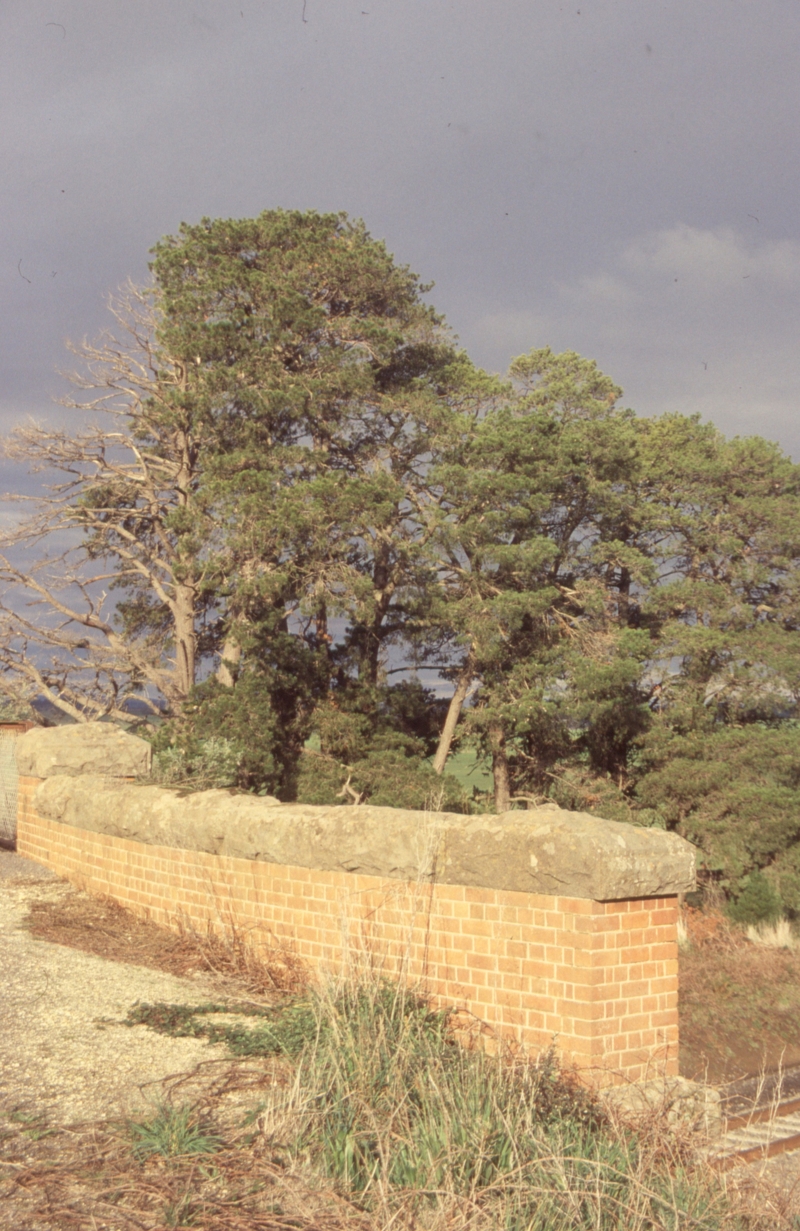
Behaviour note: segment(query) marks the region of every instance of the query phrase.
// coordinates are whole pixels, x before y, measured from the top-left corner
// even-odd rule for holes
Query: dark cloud
[[[793,328],[798,306],[797,65],[800,10],[783,0],[673,0],[530,4],[529,0],[305,0],[268,0],[141,0],[125,6],[99,0],[8,0],[0,12],[0,156],[4,170],[0,252],[0,415],[7,426],[25,413],[48,414],[57,366],[69,366],[62,342],[103,326],[103,297],[126,279],[146,277],[147,250],[161,235],[204,215],[244,216],[275,205],[341,209],[362,217],[399,257],[437,284],[432,296],[476,359],[496,369],[531,344],[574,348],[599,359],[640,411],[699,410],[730,431],[757,431],[800,453],[793,406],[799,366]]]

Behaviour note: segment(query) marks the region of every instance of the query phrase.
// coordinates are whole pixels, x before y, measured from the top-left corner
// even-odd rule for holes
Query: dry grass
[[[793,949],[797,947],[797,939],[788,920],[783,919],[773,924],[764,923],[748,926],[746,930],[747,939],[754,944],[770,948],[787,949]]]
[[[45,1124],[7,1118],[0,1182],[0,1205],[8,1227],[108,1231],[193,1226],[210,1231],[390,1231],[635,1231],[778,1231],[792,1227],[788,1202],[750,1179],[722,1177],[698,1158],[691,1135],[670,1129],[657,1107],[637,1131],[606,1119],[589,1095],[562,1079],[552,1064],[466,1052],[448,1040],[441,1018],[408,992],[372,981],[324,988],[312,999],[316,1021],[295,1060],[269,1058],[227,1067],[192,1105],[184,1102],[192,1074],[165,1083],[151,1113],[132,1123],[80,1125],[51,1132]]]
[[[685,1144],[654,1122],[635,1139],[622,1130],[606,1137],[607,1156],[590,1158],[571,1141],[551,1139],[551,1150],[538,1153],[539,1182],[520,1165],[481,1191],[458,1195],[447,1182],[438,1192],[376,1193],[372,1202],[332,1181],[286,1148],[284,1135],[294,1126],[284,1112],[299,1095],[290,1089],[279,1116],[253,1073],[227,1077],[227,1088],[214,1088],[192,1112],[207,1134],[221,1137],[221,1143],[207,1153],[158,1151],[138,1159],[128,1126],[96,1123],[49,1131],[46,1125],[2,1120],[3,1156],[0,1165],[0,1227],[41,1231],[164,1231],[170,1227],[191,1226],[208,1231],[413,1231],[495,1231],[499,1227],[554,1231],[577,1227],[601,1231],[786,1231],[794,1227],[791,1201],[750,1174],[722,1177],[690,1159]],[[146,1125],[154,1137],[167,1109],[181,1109],[180,1091],[169,1091]],[[250,1110],[225,1128],[225,1097],[243,1094]],[[686,1189],[694,1190],[692,1208],[687,1209]]]
[[[204,934],[184,921],[178,920],[178,930],[172,931],[140,917],[109,899],[73,891],[56,900],[32,902],[25,924],[33,936],[118,961],[159,970],[181,977],[207,972],[232,985],[232,991],[254,995],[294,994],[304,987],[308,979],[308,970],[291,946],[277,942],[268,950],[254,946],[245,932],[223,917],[217,930],[209,926]]]
[[[291,1167],[259,1129],[258,1116],[264,1093],[261,1081],[235,1071],[213,1089],[191,1113],[207,1126],[224,1119],[225,1102],[233,1094],[250,1100],[250,1112],[240,1115],[237,1123],[220,1132],[221,1142],[213,1151],[178,1153],[158,1150],[139,1158],[129,1125],[97,1123],[52,1130],[4,1116],[0,1124],[3,1139],[0,1166],[0,1226],[15,1231],[35,1227],[39,1231],[117,1231],[127,1228],[155,1231],[170,1227],[189,1226],[215,1231],[367,1231],[368,1221],[330,1187]],[[170,1090],[163,1091],[164,1102],[155,1108],[148,1124],[156,1126],[168,1108],[181,1109]]]
[[[681,1073],[690,1078],[701,1077],[717,1085],[751,1074],[800,1063],[800,951],[765,943],[763,932],[759,944],[749,940],[745,932],[716,911],[703,912],[690,909],[683,913],[686,941],[680,948],[680,991]]]

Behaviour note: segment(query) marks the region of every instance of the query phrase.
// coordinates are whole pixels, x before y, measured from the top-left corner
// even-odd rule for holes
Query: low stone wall
[[[18,743],[20,770],[39,769],[20,778],[18,849],[82,887],[103,894],[170,927],[180,919],[197,927],[238,928],[256,948],[288,947],[318,970],[365,958],[387,973],[421,981],[432,996],[472,1014],[497,1032],[537,1050],[553,1045],[600,1085],[677,1073],[677,894],[693,884],[693,850],[674,836],[553,809],[483,817],[412,813],[392,809],[303,807],[214,791],[186,797],[175,791],[115,781],[111,746],[80,767],[105,773],[43,776],[49,765],[64,767],[61,753],[41,748],[57,734],[33,732]]]

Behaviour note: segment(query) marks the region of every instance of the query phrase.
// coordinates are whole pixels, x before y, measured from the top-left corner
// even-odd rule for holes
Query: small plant
[[[47,1136],[56,1135],[57,1130],[49,1127],[44,1113],[29,1113],[17,1108],[8,1117],[11,1123],[19,1127],[19,1131],[31,1140],[36,1141],[40,1140]]]
[[[167,1228],[174,1228],[192,1226],[196,1226],[199,1213],[196,1204],[187,1193],[175,1201],[166,1203],[164,1207],[164,1223]]]
[[[219,1137],[207,1131],[196,1111],[189,1106],[175,1107],[161,1105],[150,1119],[142,1121],[129,1120],[126,1125],[134,1156],[141,1162],[154,1155],[172,1159],[188,1155],[197,1155],[213,1153],[222,1147],[222,1142]]]
[[[151,777],[153,781],[166,785],[185,785],[197,790],[236,786],[242,751],[232,740],[218,736],[213,736],[195,742],[190,751],[179,745],[172,745],[155,752]]]

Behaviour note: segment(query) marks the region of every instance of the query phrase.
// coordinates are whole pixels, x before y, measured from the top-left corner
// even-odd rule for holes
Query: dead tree
[[[34,423],[17,428],[3,444],[3,454],[44,478],[41,496],[6,496],[23,514],[0,542],[0,639],[0,690],[10,694],[43,692],[62,710],[78,720],[120,714],[125,698],[137,694],[154,708],[177,707],[195,683],[199,655],[198,622],[212,610],[212,518],[198,495],[203,440],[189,390],[192,375],[188,361],[165,354],[158,341],[158,300],[155,292],[130,286],[110,306],[117,326],[96,341],[69,348],[82,360],[82,369],[68,376],[83,395],[62,401],[82,418],[75,433]]]

